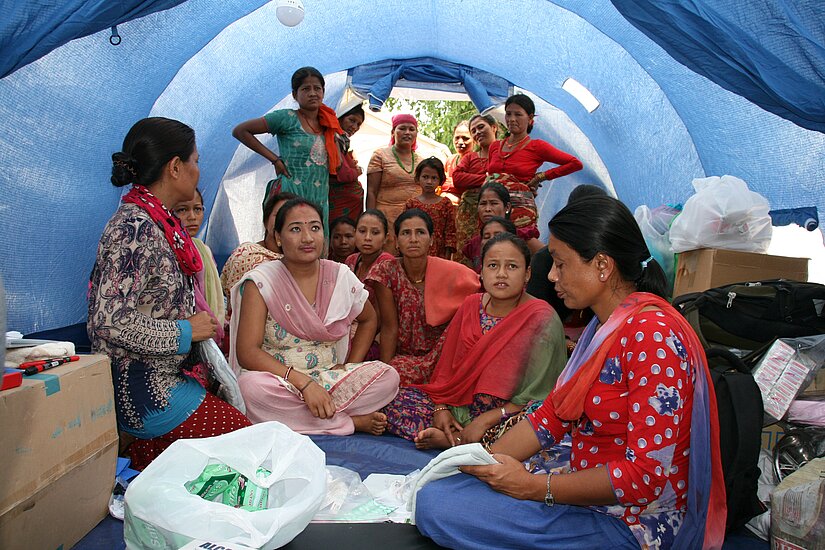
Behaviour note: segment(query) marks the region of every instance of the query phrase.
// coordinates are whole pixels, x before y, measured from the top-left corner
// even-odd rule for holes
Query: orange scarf
[[[424,304],[426,323],[431,326],[438,326],[450,321],[464,301],[466,297],[479,291],[480,285],[479,277],[474,271],[459,263],[433,256],[429,256],[427,260],[427,265],[425,273]]]
[[[339,123],[338,119],[334,110],[321,103],[318,114],[319,123],[324,131],[325,148],[327,152],[329,161],[329,173],[335,176],[341,163],[339,149],[336,143],[335,135],[344,133]]]

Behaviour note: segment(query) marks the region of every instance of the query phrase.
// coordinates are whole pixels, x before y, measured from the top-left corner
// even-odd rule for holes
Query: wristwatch
[[[551,491],[551,481],[552,473],[548,473],[547,478],[547,491],[544,499],[544,503],[549,507],[554,506],[555,500]]]

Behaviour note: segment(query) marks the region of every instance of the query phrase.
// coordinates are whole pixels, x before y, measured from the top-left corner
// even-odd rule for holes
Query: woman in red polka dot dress
[[[721,548],[726,512],[719,451],[716,407],[703,350],[687,321],[664,300],[665,278],[660,266],[651,258],[640,231],[628,209],[620,201],[607,197],[591,197],[567,204],[550,223],[549,251],[555,261],[548,277],[568,308],[591,308],[595,314],[556,386],[542,405],[492,446],[498,465],[461,468],[479,479],[460,475],[428,485],[418,495],[416,521],[421,531],[442,545],[454,548],[470,547],[463,510],[473,514],[473,538],[492,548],[591,548],[608,543],[615,548]],[[528,472],[520,462],[559,443],[567,433],[573,438],[569,467],[562,471],[538,475]],[[506,517],[484,518],[484,510],[508,510]]]

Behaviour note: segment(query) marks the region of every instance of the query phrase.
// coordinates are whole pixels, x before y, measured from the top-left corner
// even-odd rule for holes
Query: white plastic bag
[[[719,248],[762,253],[766,253],[771,241],[772,227],[769,213],[770,207],[768,201],[760,194],[750,191],[744,181],[734,176],[725,175],[721,177],[698,178],[692,181],[697,193],[686,201],[681,215],[676,218],[670,228],[670,240],[675,253],[702,248]]]
[[[676,208],[665,205],[651,209],[646,205],[641,205],[634,211],[634,217],[643,235],[645,241],[651,254],[664,271],[668,282],[668,292],[672,291],[675,277],[676,257],[671,250],[670,233],[670,225],[681,211]]]
[[[278,422],[266,422],[216,437],[176,441],[130,483],[125,496],[126,507],[124,537],[128,549],[178,549],[194,539],[218,540],[256,548],[272,549],[285,545],[301,532],[320,508],[326,490],[325,455],[308,437],[296,433]],[[216,462],[226,464],[261,486],[269,488],[269,509],[251,512],[207,500],[188,492],[183,484],[197,478],[208,464]],[[259,466],[273,472],[263,479],[255,476]]]
[[[246,408],[237,379],[237,375],[229,365],[223,353],[213,339],[208,339],[199,343],[199,351],[201,355],[201,360],[206,361],[210,367],[212,373],[221,386],[217,395],[246,415]]]

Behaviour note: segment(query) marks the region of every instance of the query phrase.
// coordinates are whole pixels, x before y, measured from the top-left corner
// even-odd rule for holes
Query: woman
[[[422,210],[412,209],[403,212],[395,221],[395,230],[398,237],[397,245],[400,256],[375,266],[367,276],[367,284],[372,284],[378,304],[381,319],[380,336],[380,360],[393,366],[399,372],[402,386],[427,383],[439,355],[444,331],[466,296],[477,291],[479,287],[477,275],[471,270],[460,264],[428,255],[433,227],[432,219]]]
[[[481,229],[494,217],[504,218],[510,221],[512,210],[509,191],[502,185],[494,182],[484,183],[480,190],[477,214],[479,231],[464,246],[462,253],[477,273],[481,271],[481,260],[482,240]],[[530,226],[523,228],[516,228],[516,235],[526,242],[532,254],[545,246],[538,240],[539,232],[535,226]]]
[[[596,313],[555,387],[541,407],[515,426],[491,447],[498,464],[461,468],[473,476],[457,476],[430,484],[418,494],[418,523],[420,530],[448,548],[466,548],[466,507],[473,506],[473,540],[483,540],[488,548],[516,547],[593,548],[609,543],[612,548],[720,548],[724,535],[726,508],[720,460],[715,399],[702,347],[687,321],[662,298],[666,286],[665,275],[650,253],[631,213],[618,199],[594,196],[568,204],[551,220],[549,248],[555,261],[549,275],[568,308],[591,308]],[[540,450],[552,447],[568,433],[573,437],[569,468],[562,473],[530,474],[520,462]],[[498,511],[509,510],[504,519]]]
[[[111,358],[117,418],[120,430],[138,438],[129,448],[133,468],[141,470],[176,439],[214,436],[247,426],[249,422],[239,411],[206,391],[202,385],[181,371],[195,366],[199,342],[215,337],[217,322],[205,311],[197,311],[194,295],[195,275],[203,268],[201,258],[191,238],[170,211],[175,204],[193,200],[199,177],[198,156],[193,129],[180,122],[156,116],[138,121],[125,136],[121,152],[113,154],[112,183],[118,188],[132,183],[132,189],[123,197],[123,203],[104,228],[90,280],[88,330],[94,353],[107,354]]]
[[[420,195],[407,200],[405,204],[405,209],[417,208],[426,212],[433,221],[434,230],[432,236],[429,254],[435,256],[446,259],[451,259],[455,249],[455,209],[451,201],[447,197],[438,195],[437,190],[446,179],[443,162],[435,157],[429,157],[417,165],[415,172],[415,180],[422,190]]]
[[[244,276],[241,283],[232,289],[232,304],[236,312],[232,326],[231,365],[240,372],[239,383],[250,420],[257,422],[278,420],[299,433],[346,435],[359,431],[379,435],[385,430],[386,418],[379,410],[395,397],[398,386],[398,375],[390,366],[377,361],[362,363],[376,331],[376,317],[363,285],[346,266],[320,258],[324,247],[323,213],[317,205],[300,198],[286,202],[275,220],[276,237],[283,252],[282,260],[262,264]],[[350,343],[350,324],[358,321],[358,327]]]
[[[490,115],[477,114],[469,120],[469,130],[476,147],[476,151],[469,151],[460,161],[452,173],[453,186],[461,198],[456,211],[456,229],[457,253],[454,259],[463,263],[469,267],[473,267],[472,262],[463,255],[462,251],[466,243],[478,232],[478,205],[480,188],[484,185],[487,175],[487,166],[489,147],[497,138],[498,122]]]
[[[226,313],[224,297],[216,264],[210,248],[202,241],[196,237],[204,218],[204,211],[203,198],[200,190],[196,188],[196,195],[193,200],[180,202],[173,209],[174,215],[180,220],[199,252],[204,268],[196,274],[196,300],[203,300],[204,304],[201,309],[206,310],[212,314],[216,322],[216,342],[220,345],[224,336],[224,326]]]
[[[330,240],[329,255],[328,259],[340,263],[344,263],[348,257],[355,252],[355,240],[356,224],[353,220],[346,216],[341,216],[330,221]]]
[[[444,164],[446,176],[446,180],[441,187],[441,195],[447,197],[455,205],[459,203],[460,193],[456,192],[452,179],[452,175],[456,168],[460,160],[472,151],[472,139],[469,128],[469,121],[463,119],[455,126],[453,134],[453,144],[456,154],[452,155]]]
[[[339,151],[341,155],[342,162],[336,174],[330,174],[329,181],[329,219],[332,220],[343,216],[355,220],[359,217],[364,208],[364,190],[358,178],[363,173],[350,149],[350,138],[358,131],[365,120],[365,114],[360,98],[354,107],[346,108],[344,113],[337,119],[344,133],[338,136]]]
[[[336,175],[342,159],[336,137],[343,133],[334,111],[322,103],[325,89],[325,81],[320,72],[312,67],[301,67],[291,77],[292,95],[299,106],[298,110],[288,109],[275,110],[261,118],[251,119],[241,123],[233,129],[233,136],[246,146],[272,163],[277,176],[267,187],[265,197],[283,191],[290,192],[320,205],[324,213],[324,224],[326,228],[329,210],[329,174]],[[280,157],[274,153],[257,139],[256,134],[268,133],[277,136]]]
[[[503,140],[497,141],[490,146],[488,166],[488,181],[496,181],[506,186],[513,201],[513,212],[511,217],[518,228],[535,226],[539,217],[534,198],[542,182],[564,176],[582,169],[582,164],[576,157],[555,148],[544,140],[530,139],[535,113],[535,105],[529,97],[523,94],[517,94],[508,98],[505,103],[505,122],[509,135]],[[560,165],[544,172],[536,172],[545,161]]]
[[[367,192],[366,207],[383,211],[392,229],[396,218],[405,210],[405,204],[408,199],[420,194],[421,190],[414,178],[414,171],[422,159],[415,154],[418,124],[414,116],[407,114],[399,114],[392,117],[392,135],[389,146],[376,150],[372,156],[367,168]],[[385,250],[392,253],[396,250],[395,237],[391,232],[385,244]]]
[[[280,209],[287,201],[298,197],[291,193],[278,193],[268,197],[264,204],[263,211],[263,219],[265,234],[263,240],[256,243],[246,242],[239,245],[228,257],[221,274],[221,281],[224,295],[229,300],[232,287],[240,280],[242,276],[263,262],[277,260],[282,257],[281,252],[276,240],[274,228],[275,217]],[[227,318],[230,318],[231,306],[227,311]]]
[[[521,410],[530,401],[544,399],[567,361],[561,322],[550,306],[524,293],[529,276],[530,251],[522,240],[510,234],[501,234],[491,239],[484,247],[484,267],[481,275],[485,292],[467,297],[447,329],[445,342],[430,383],[401,389],[395,400],[385,408],[390,432],[415,441],[418,448],[445,448],[458,444],[479,442],[487,431]]]

